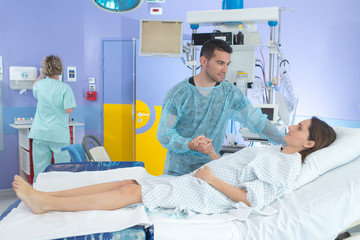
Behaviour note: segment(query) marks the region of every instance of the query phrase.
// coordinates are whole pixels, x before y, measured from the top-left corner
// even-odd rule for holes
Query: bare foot
[[[18,198],[19,198],[30,208],[33,213],[38,214],[45,213],[49,211],[45,209],[46,204],[45,203],[45,199],[42,193],[32,188],[24,179],[17,175],[14,175],[14,180],[12,184],[14,190]]]

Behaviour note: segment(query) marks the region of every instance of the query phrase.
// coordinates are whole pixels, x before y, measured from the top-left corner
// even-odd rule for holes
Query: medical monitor
[[[276,104],[257,104],[259,105],[254,105],[254,107],[259,108],[261,109],[262,113],[267,115],[267,117],[271,122],[275,124],[277,123],[278,113],[278,105]]]
[[[139,55],[142,56],[169,57],[182,57],[183,45],[183,22],[175,20],[140,20],[140,48]]]

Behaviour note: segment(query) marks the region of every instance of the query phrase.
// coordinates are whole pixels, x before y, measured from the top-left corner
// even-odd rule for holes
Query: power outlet
[[[67,78],[68,82],[76,82],[76,67],[74,66],[68,66],[67,69]]]

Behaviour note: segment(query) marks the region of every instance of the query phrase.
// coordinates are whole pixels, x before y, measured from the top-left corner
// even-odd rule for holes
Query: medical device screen
[[[254,105],[254,107],[260,108],[263,114],[266,114],[268,119],[275,124],[277,122],[278,110],[278,105],[274,104],[261,104],[257,105]]]

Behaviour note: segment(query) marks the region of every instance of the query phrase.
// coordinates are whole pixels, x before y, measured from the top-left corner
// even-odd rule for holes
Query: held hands
[[[213,140],[204,136],[205,135],[201,135],[196,137],[191,141],[195,146],[198,146],[202,144],[205,144],[212,143]]]
[[[220,156],[216,153],[212,144],[212,139],[208,138],[203,135],[202,135],[195,137],[193,140],[188,143],[189,148],[192,150],[197,151],[201,153],[206,154],[213,160],[220,158]]]
[[[191,141],[190,141],[188,145],[191,150],[194,150],[204,154],[208,154],[214,150],[212,143],[212,139],[208,138],[203,135],[201,135],[196,137]]]
[[[211,184],[211,182],[215,177],[212,172],[210,168],[207,166],[205,164],[203,168],[199,168],[194,174],[194,176],[210,184]]]

